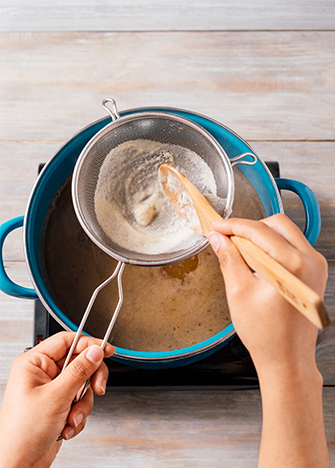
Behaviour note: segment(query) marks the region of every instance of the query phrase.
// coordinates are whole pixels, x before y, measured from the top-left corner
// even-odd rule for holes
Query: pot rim
[[[121,358],[130,359],[136,361],[163,361],[183,359],[188,357],[197,355],[216,347],[219,344],[227,340],[235,334],[235,330],[232,323],[217,334],[201,342],[191,346],[174,350],[157,352],[137,351],[116,347],[115,358]],[[89,124],[82,128],[63,144],[53,156],[47,161],[34,184],[28,200],[24,217],[23,234],[23,240],[25,256],[28,261],[26,262],[32,283],[43,305],[57,322],[66,330],[73,331],[78,327],[70,321],[60,309],[56,306],[62,316],[63,314],[67,320],[63,321],[50,306],[36,283],[35,278],[30,265],[27,243],[27,222],[31,208],[31,204],[37,188],[45,172],[47,172],[54,159],[68,144],[85,131],[98,124],[103,124],[106,120],[106,126],[111,119],[107,116],[99,119]],[[262,166],[270,180],[276,196],[280,213],[284,212],[279,190],[270,171],[264,162],[246,141],[235,132],[222,123],[205,115],[195,112],[183,109],[172,107],[162,107],[152,106],[150,107],[144,107],[128,109],[120,112],[121,116],[135,113],[151,111],[164,112],[174,112],[186,114],[211,122],[217,126],[222,128],[228,132],[249,148],[255,155],[258,161]],[[95,134],[99,132],[99,128]]]
[[[228,192],[226,200],[225,212],[231,213],[234,199],[234,181],[232,165],[229,157],[224,149],[209,131],[204,128],[190,119],[173,113],[157,111],[145,111],[141,112],[136,112],[125,114],[109,123],[96,133],[84,147],[77,161],[73,172],[72,187],[72,199],[76,215],[83,229],[89,237],[100,249],[120,262],[127,264],[142,266],[162,266],[180,262],[199,253],[206,248],[209,244],[206,238],[203,239],[193,247],[189,247],[185,252],[176,251],[162,259],[162,255],[146,255],[144,259],[140,254],[138,259],[136,255],[130,256],[125,254],[121,254],[119,250],[108,246],[91,225],[89,217],[85,212],[85,203],[81,203],[79,184],[78,182],[82,171],[82,166],[86,164],[86,159],[87,155],[103,137],[111,131],[123,125],[136,120],[147,119],[169,119],[182,124],[191,128],[197,132],[214,147],[218,155],[221,159],[227,174],[227,182]]]

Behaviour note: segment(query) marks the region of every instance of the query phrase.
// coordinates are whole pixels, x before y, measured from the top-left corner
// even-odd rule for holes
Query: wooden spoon
[[[237,236],[230,236],[247,264],[256,272],[266,280],[289,302],[317,327],[323,329],[329,325],[330,321],[327,310],[321,297],[313,290],[290,272],[251,241]],[[222,219],[193,184],[177,170],[168,164],[163,164],[159,169],[160,180],[166,195],[179,216],[184,219],[191,229],[200,235],[206,236],[213,230],[212,223]]]

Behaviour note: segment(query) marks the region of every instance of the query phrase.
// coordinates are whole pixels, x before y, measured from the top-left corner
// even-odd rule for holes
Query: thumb
[[[243,259],[238,250],[228,236],[223,235],[215,231],[208,234],[208,240],[218,258],[222,274],[226,285],[227,295],[229,295],[246,285],[246,282],[254,279],[249,268]]]
[[[59,391],[59,396],[64,395],[68,400],[69,397],[74,397],[85,383],[99,368],[102,362],[104,355],[104,351],[97,345],[92,345],[85,350],[75,358],[53,382]]]

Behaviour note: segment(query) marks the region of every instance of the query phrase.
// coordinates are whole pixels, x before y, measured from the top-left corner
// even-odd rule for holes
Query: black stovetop
[[[108,387],[156,387],[173,388],[221,386],[225,385],[252,386],[258,385],[256,372],[249,353],[236,335],[222,348],[210,356],[195,363],[177,368],[167,369],[142,369],[122,364],[110,359],[105,360],[109,370]],[[40,301],[35,301],[34,345],[50,336],[63,330],[60,324],[49,314]]]

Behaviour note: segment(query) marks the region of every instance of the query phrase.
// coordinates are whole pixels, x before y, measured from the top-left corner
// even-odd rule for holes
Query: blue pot
[[[19,298],[40,300],[50,313],[65,329],[76,331],[78,327],[68,319],[55,303],[48,290],[42,269],[41,246],[41,239],[44,222],[50,204],[56,192],[68,176],[72,173],[77,160],[83,148],[94,135],[112,120],[105,118],[88,126],[68,141],[44,167],[35,184],[28,203],[25,216],[15,218],[3,224],[0,228],[1,255],[0,262],[0,289],[5,293]],[[283,212],[279,190],[289,190],[298,194],[303,204],[306,217],[305,236],[313,246],[316,241],[320,232],[321,222],[319,206],[314,193],[305,185],[298,181],[286,179],[274,179],[263,161],[257,156],[256,165],[250,166],[240,165],[240,169],[248,179],[256,191],[262,203],[267,216]],[[186,348],[163,352],[144,352],[129,350],[117,347],[113,359],[123,363],[146,368],[165,368],[186,365],[206,357],[225,345],[235,334],[234,328],[232,324],[219,333],[207,340]],[[136,109],[120,113],[124,115],[145,110],[151,111],[170,112],[188,118],[202,126],[214,136],[231,159],[243,153],[250,151],[256,154],[245,141],[227,127],[204,116],[187,111],[169,108],[150,108],[148,109]],[[26,260],[31,277],[34,289],[25,288],[12,282],[7,275],[4,267],[2,254],[4,241],[8,234],[23,225],[24,229],[24,240]]]

